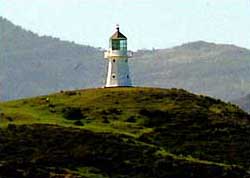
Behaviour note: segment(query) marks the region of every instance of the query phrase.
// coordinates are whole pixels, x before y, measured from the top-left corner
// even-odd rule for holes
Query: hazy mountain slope
[[[232,104],[228,104],[212,98],[192,94],[183,90],[171,89],[141,88],[110,88],[108,89],[93,89],[63,92],[51,95],[15,101],[0,103],[1,114],[0,133],[0,176],[8,178],[17,177],[50,177],[47,175],[54,175],[89,178],[96,177],[109,178],[113,177],[122,178],[195,178],[199,177],[206,178],[249,178],[250,152],[250,116]]]
[[[171,49],[157,50],[144,52],[140,52],[131,64],[133,68],[132,72],[137,85],[148,85],[160,87],[171,87],[184,88],[194,92],[206,94],[228,100],[242,96],[250,90],[250,51],[245,49],[230,45],[218,45],[211,43],[201,42],[196,42],[182,45]]]
[[[8,21],[0,18],[0,70],[1,92],[2,98],[7,99],[12,99],[21,97],[34,96],[64,89],[91,87],[100,86],[102,82],[104,73],[104,61],[102,58],[102,54],[99,49],[87,46],[77,45],[73,43],[61,41],[57,39],[49,37],[40,37],[33,33],[24,30],[19,27],[15,26]]]
[[[2,99],[11,99],[44,94],[64,89],[95,87],[99,87],[103,85],[105,78],[105,72],[106,66],[103,57],[103,52],[98,49],[87,46],[79,45],[72,43],[49,37],[39,37],[35,34],[15,26],[8,21],[0,18],[0,75],[1,87],[0,94]],[[173,87],[186,89],[195,92],[209,95],[226,100],[233,100],[244,96],[249,93],[250,87],[250,51],[246,49],[231,45],[221,45],[199,41],[182,45],[171,49],[153,50],[142,50],[134,53],[135,57],[130,62],[130,68],[134,85],[139,86]]]
[[[238,99],[231,101],[234,103],[238,105],[243,109],[248,112],[250,112],[250,94],[247,95]]]

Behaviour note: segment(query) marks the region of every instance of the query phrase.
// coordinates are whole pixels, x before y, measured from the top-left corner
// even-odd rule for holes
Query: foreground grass
[[[96,177],[122,177],[131,178],[147,177],[145,178],[154,177],[164,178],[169,177],[179,177],[181,178],[197,176],[206,177],[243,177],[248,174],[241,167],[234,165],[230,165],[196,159],[189,156],[187,157],[173,154],[160,147],[139,141],[132,137],[126,135],[122,135],[106,133],[96,133],[87,130],[61,127],[49,125],[40,125],[19,126],[9,125],[7,129],[0,129],[0,135],[1,141],[0,176],[5,177],[64,177],[68,176],[73,177],[85,177],[89,178]]]

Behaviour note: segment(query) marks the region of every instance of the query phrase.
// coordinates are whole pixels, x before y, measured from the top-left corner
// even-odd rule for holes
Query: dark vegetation
[[[247,178],[250,166],[250,116],[241,110],[237,106],[204,96],[198,96],[182,90],[174,89],[136,88],[113,88],[109,89],[97,89],[58,93],[53,95],[9,102],[0,104],[1,113],[0,148],[0,177],[8,178],[19,177],[75,177],[100,178],[192,178]]]
[[[80,108],[72,107],[68,107],[64,108],[62,112],[64,117],[69,120],[77,120],[81,119],[85,117]]]
[[[172,155],[165,155],[161,153],[158,147],[138,142],[136,139],[123,135],[115,135],[108,133],[95,133],[90,131],[70,128],[64,128],[48,125],[42,125],[20,126],[9,125],[8,129],[1,130],[0,139],[1,143],[0,148],[1,163],[0,167],[1,177],[35,178],[58,177],[110,177],[125,178],[138,177],[149,178],[153,177],[164,178],[169,177],[173,178],[188,177],[197,177],[197,175],[204,178],[208,177],[244,177],[244,171],[240,168],[201,163],[189,160],[181,159],[177,159]],[[82,167],[89,169],[88,174],[91,174],[91,169],[96,170],[92,173],[96,176],[81,175],[86,173],[79,171]]]

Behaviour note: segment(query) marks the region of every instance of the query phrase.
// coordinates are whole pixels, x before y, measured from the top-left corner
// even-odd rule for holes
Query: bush
[[[11,117],[9,116],[8,116],[7,115],[6,119],[11,122],[15,120]]]
[[[107,117],[105,116],[103,116],[103,120],[102,123],[110,123]]]
[[[66,90],[65,95],[69,96],[73,96],[78,94],[77,93],[76,91],[67,91]]]
[[[8,129],[12,131],[15,130],[16,130],[16,125],[14,124],[8,124]]]
[[[126,121],[127,122],[135,123],[136,122],[136,118],[134,116],[130,116]]]
[[[168,116],[168,113],[166,111],[156,110],[152,110],[142,109],[138,112],[142,115],[150,118],[163,118],[167,116]]]
[[[74,125],[79,126],[84,126],[84,124],[79,120],[77,121],[76,122],[75,120]]]
[[[142,116],[147,117],[147,118],[144,123],[145,126],[158,126],[164,124],[165,124],[167,119],[170,119],[174,116],[167,111],[155,110],[153,110],[141,109],[139,112]]]
[[[111,108],[107,111],[111,114],[120,115],[121,114],[121,110],[120,110],[116,108]]]
[[[62,112],[63,112],[63,117],[69,120],[79,120],[83,118],[85,118],[85,117],[82,112],[80,108],[72,107],[66,107],[68,108],[64,108]]]

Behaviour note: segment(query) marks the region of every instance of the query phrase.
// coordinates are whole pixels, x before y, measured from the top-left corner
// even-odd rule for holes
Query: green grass
[[[171,159],[193,163],[218,166],[228,170],[232,166],[237,166],[240,168],[246,168],[250,166],[250,162],[245,155],[249,155],[250,145],[250,140],[249,136],[250,132],[250,116],[241,110],[237,106],[204,96],[197,96],[183,90],[173,89],[141,88],[108,88],[104,89],[93,89],[73,91],[69,91],[57,93],[51,95],[0,103],[0,109],[3,113],[1,116],[0,128],[8,128],[8,124],[17,125],[24,125],[43,124],[56,125],[65,128],[79,129],[83,131],[87,130],[99,134],[110,134],[127,139],[134,139],[138,145],[143,145],[152,146],[158,149],[156,155],[163,157],[171,157]],[[98,175],[89,171],[89,167],[79,167],[78,171],[84,177],[94,177]],[[83,126],[76,124],[77,120]]]
[[[176,155],[171,153],[167,151],[163,148],[159,149],[155,154],[157,155],[161,155],[163,157],[170,157],[176,160],[189,161],[187,162],[198,163],[208,165],[213,165],[223,167],[225,169],[230,169],[230,168],[235,166],[236,167],[238,166],[236,165],[231,165],[220,163],[204,160],[199,160],[201,159],[194,158],[190,155],[186,156],[180,155]]]
[[[81,176],[89,178],[109,178],[103,173],[101,173],[103,172],[95,168],[91,167],[78,167],[76,173],[79,174]]]
[[[74,107],[81,108],[84,114],[91,122],[84,122],[85,124],[84,128],[95,128],[96,131],[114,130],[122,130],[130,134],[135,134],[142,132],[137,123],[126,123],[125,121],[130,117],[137,117],[140,109],[145,107],[152,108],[172,109],[172,108],[176,107],[172,101],[166,100],[159,102],[151,102],[148,96],[142,96],[145,94],[149,94],[153,91],[160,92],[164,91],[159,89],[125,88],[116,88],[112,89],[99,89],[76,91],[62,93],[58,94],[14,101],[0,104],[0,107],[4,114],[1,124],[2,127],[6,127],[9,123],[22,124],[33,124],[37,123],[46,124],[54,124],[64,126],[69,126],[76,127],[73,122],[64,118],[62,112],[63,108],[70,107]],[[111,124],[102,124],[103,117],[107,117]],[[115,109],[122,112],[120,113],[113,113],[114,108]],[[49,98],[49,102],[45,100]],[[7,120],[11,117],[11,121]],[[162,102],[166,103],[164,106]]]

